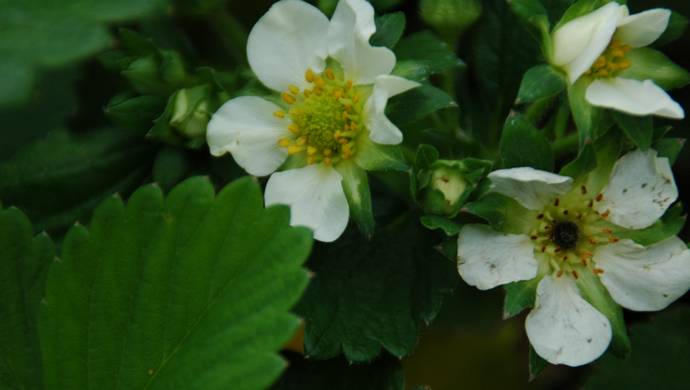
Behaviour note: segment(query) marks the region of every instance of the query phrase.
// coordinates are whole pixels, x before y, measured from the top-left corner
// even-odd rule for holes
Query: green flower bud
[[[204,144],[207,125],[213,113],[218,107],[218,100],[209,84],[181,89],[175,92],[170,98],[164,113],[156,121],[150,133],[151,137],[173,144],[197,148]]]
[[[159,68],[160,70],[160,62],[156,56],[152,55],[144,57],[138,58],[131,62],[127,68],[122,73],[130,82],[135,90],[142,94],[161,95],[165,95],[169,88],[160,77]]]
[[[444,35],[458,35],[478,19],[482,11],[481,0],[421,0],[420,5],[420,11],[422,19],[428,24],[436,29]]]
[[[469,194],[468,187],[469,183],[465,176],[466,169],[463,163],[458,161],[437,160],[430,168],[430,178],[424,193],[423,204],[426,210],[432,214],[452,216],[457,213]]]
[[[121,94],[113,97],[109,102],[105,109],[106,114],[110,120],[119,126],[126,128],[139,129],[145,129],[149,128],[155,119],[165,108],[165,99],[157,96],[146,95],[133,97],[129,94]]]

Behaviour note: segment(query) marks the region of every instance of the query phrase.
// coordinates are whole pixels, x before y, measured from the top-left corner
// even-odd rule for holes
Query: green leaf
[[[15,205],[26,212],[39,230],[59,231],[75,221],[87,217],[89,212],[106,196],[116,192],[126,192],[136,187],[149,172],[153,156],[151,146],[145,142],[141,134],[119,129],[103,129],[81,134],[74,134],[61,130],[52,132],[42,139],[17,152],[11,159],[0,163],[0,198],[7,205]]]
[[[387,356],[368,364],[350,364],[341,358],[322,361],[311,361],[295,356],[290,359],[290,365],[283,376],[271,389],[276,390],[321,390],[325,389],[334,390],[401,390],[405,388],[403,371],[398,360]]]
[[[419,226],[414,217],[407,216],[379,230],[370,243],[354,235],[344,236],[334,244],[317,246],[310,260],[309,266],[316,275],[296,310],[306,320],[305,353],[310,358],[323,359],[330,358],[342,353],[347,360],[357,362],[370,361],[379,354],[382,347],[395,356],[401,357],[409,354],[415,346],[422,326],[431,322],[439,311],[443,296],[452,291],[458,280],[454,262],[448,261],[430,246],[431,233]]]
[[[45,278],[48,268],[53,259],[54,248],[49,236],[42,234],[34,237],[31,224],[23,213],[16,209],[0,210],[0,255],[0,289],[2,296],[0,303],[0,374],[0,389],[42,389],[41,358],[37,332],[38,311],[43,293]]]
[[[439,73],[445,70],[461,66],[463,63],[449,46],[429,31],[423,31],[417,33],[411,34],[401,40],[396,47],[395,52],[397,62],[393,74],[410,79],[420,81],[424,80],[431,75]]]
[[[539,65],[529,69],[525,74],[522,80],[518,94],[518,103],[530,103],[540,99],[552,97],[557,95],[566,89],[567,83],[562,73],[549,65]]]
[[[165,192],[166,192],[189,176],[189,174],[192,169],[192,163],[184,150],[172,147],[164,147],[159,150],[154,161],[152,171],[153,180],[160,185]]]
[[[487,194],[479,200],[466,204],[462,210],[487,221],[494,229],[508,233],[522,234],[530,229],[534,224],[538,213],[525,208],[513,199],[504,195],[492,192]]]
[[[354,158],[355,163],[364,170],[371,171],[406,171],[408,168],[401,150],[399,146],[395,145],[382,145],[374,143],[367,137],[359,137],[357,141],[357,152]]]
[[[612,112],[614,120],[629,139],[639,148],[644,151],[651,147],[654,133],[653,120],[651,116],[640,117],[628,115],[624,113],[614,111]]]
[[[651,79],[658,85],[664,89],[669,90],[683,87],[690,84],[690,73],[682,67],[673,63],[665,54],[653,49],[644,47],[635,49],[627,53],[626,57],[631,63],[630,68],[626,69],[619,74],[620,77],[641,80],[646,80]]]
[[[394,48],[402,36],[405,28],[406,22],[405,14],[402,12],[395,12],[380,16],[375,18],[376,32],[370,39],[370,44],[373,46],[384,46],[391,49]]]
[[[686,29],[688,24],[688,19],[684,16],[676,11],[672,11],[668,26],[662,35],[652,44],[657,47],[666,45],[678,39],[682,36]]]
[[[651,321],[643,321],[631,326],[630,336],[635,349],[628,359],[623,360],[607,354],[596,364],[584,386],[586,390],[635,389],[683,389],[690,380],[690,372],[687,368],[687,358],[690,354],[690,339],[687,332],[687,326],[690,322],[690,309],[686,306],[679,306],[673,309],[662,312],[652,317]]]
[[[568,97],[573,118],[578,130],[581,148],[586,144],[595,141],[598,129],[602,121],[603,109],[590,105],[585,98],[585,94],[590,82],[586,77],[582,77],[568,89]]]
[[[522,116],[512,116],[507,119],[504,127],[499,146],[501,157],[506,168],[521,167],[527,166],[546,171],[552,171],[554,167],[554,156],[550,144],[542,132],[539,131]]]
[[[360,231],[365,237],[370,238],[374,233],[375,224],[371,200],[371,195],[366,171],[358,166],[353,161],[344,161],[336,165],[337,171],[342,175],[342,184],[350,210],[350,214],[357,225]]]
[[[586,300],[609,320],[612,331],[612,339],[610,347],[611,351],[618,356],[625,357],[630,354],[631,344],[628,336],[622,309],[611,297],[607,289],[601,282],[598,276],[588,269],[580,271],[576,283],[583,298]]]
[[[667,210],[663,216],[652,225],[642,230],[629,230],[614,226],[614,234],[620,238],[626,239],[630,239],[642,245],[647,246],[663,240],[672,236],[679,234],[684,227],[687,217],[684,213],[682,204],[678,203]]]
[[[530,381],[534,380],[549,364],[547,361],[539,356],[530,344],[529,351],[529,376]]]
[[[686,141],[686,139],[682,138],[663,138],[654,142],[653,148],[658,151],[659,156],[668,158],[671,165],[675,164],[676,161],[680,153],[683,149]]]
[[[276,352],[293,334],[300,321],[288,312],[306,286],[308,277],[301,265],[310,251],[311,234],[307,229],[289,227],[289,210],[283,206],[264,209],[259,185],[251,178],[240,179],[227,186],[216,197],[209,180],[194,177],[175,188],[165,200],[157,186],[146,186],[135,192],[126,205],[117,197],[111,197],[98,207],[88,228],[75,225],[63,241],[61,260],[53,264],[48,275],[45,300],[39,323],[46,388],[58,389],[114,388],[187,389],[263,389],[275,379],[286,366]]]
[[[506,319],[516,316],[526,309],[533,307],[536,297],[536,289],[542,278],[538,277],[528,281],[513,282],[504,286],[505,292],[505,296],[503,310],[503,318]]]
[[[422,85],[400,95],[394,97],[390,100],[386,109],[387,117],[395,124],[402,125],[411,123],[421,119],[441,109],[457,107],[457,105],[451,96],[439,89],[428,84],[422,84]]]
[[[592,144],[585,144],[581,149],[577,157],[572,161],[561,168],[560,175],[568,176],[576,179],[583,176],[596,168],[597,162],[596,154]]]
[[[420,223],[426,228],[431,230],[435,230],[439,229],[443,231],[447,236],[455,236],[460,232],[462,225],[448,218],[436,215],[427,215],[420,217]]]
[[[509,0],[509,4],[512,10],[521,18],[541,31],[545,33],[549,33],[550,24],[548,14],[546,9],[540,0]]]

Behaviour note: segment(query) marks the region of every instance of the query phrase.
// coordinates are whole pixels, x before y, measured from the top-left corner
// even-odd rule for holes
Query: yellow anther
[[[291,85],[288,86],[289,91],[294,95],[298,95],[300,91],[299,87],[296,86],[291,84]]]
[[[601,68],[605,67],[607,63],[606,59],[602,56],[599,56],[593,65],[594,68]]]
[[[625,51],[619,48],[618,48],[611,51],[611,55],[614,57],[624,57],[625,55]]]
[[[307,164],[309,164],[310,165],[315,163],[316,161],[315,157],[313,156],[308,156],[307,159]]]
[[[333,96],[338,99],[342,97],[343,95],[343,91],[339,89],[338,89],[333,92]]]
[[[303,96],[304,94],[305,98],[308,98],[310,95],[311,97],[312,91],[310,90],[304,90],[303,92]]]
[[[316,76],[314,72],[310,69],[306,69],[308,70],[305,73],[305,77],[306,81],[310,83],[313,82]]]
[[[273,113],[274,116],[281,119],[285,117],[285,112],[283,111],[277,111]]]
[[[325,82],[322,78],[317,76],[314,80],[314,84],[318,87],[322,88],[325,86]]]
[[[332,159],[327,157],[323,159],[323,163],[328,166],[332,165]]]
[[[617,64],[618,69],[624,70],[622,69],[628,69],[631,65],[630,61],[625,59],[624,59]]]
[[[333,80],[335,79],[335,75],[332,69],[328,68],[325,72],[327,78],[331,80]]]
[[[296,144],[300,146],[302,146],[306,144],[307,142],[307,138],[305,137],[301,137],[297,139]]]
[[[348,80],[346,84],[346,89],[349,90],[353,87],[353,82],[350,80]]]
[[[285,138],[281,138],[278,142],[278,143],[281,147],[285,147],[286,148],[290,146],[292,142],[291,141],[290,139]]]
[[[296,135],[300,134],[300,131],[297,125],[293,123],[289,125],[288,126],[288,130],[294,134]]]
[[[359,94],[355,94],[353,98],[353,102],[355,103],[359,102],[360,98],[361,98]]]
[[[283,92],[281,95],[282,100],[288,104],[294,104],[296,101],[295,97],[286,92]]]
[[[329,157],[327,156],[331,156],[333,152],[332,151],[330,148],[325,148],[322,153],[324,154],[322,155]]]
[[[353,121],[350,125],[350,129],[354,131],[358,128],[358,124],[354,122]]]
[[[293,155],[301,152],[305,149],[304,148],[303,146],[294,145],[290,145],[289,147],[288,145],[288,153],[289,155]]]
[[[307,154],[311,156],[316,154],[318,150],[318,149],[312,146],[308,146],[307,149]]]

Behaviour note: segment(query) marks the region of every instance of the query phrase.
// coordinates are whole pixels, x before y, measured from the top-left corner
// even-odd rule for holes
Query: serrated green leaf
[[[643,321],[631,326],[630,337],[634,347],[634,351],[628,359],[619,359],[610,355],[604,356],[594,367],[589,378],[583,388],[589,390],[634,389],[683,389],[690,380],[690,372],[687,368],[687,357],[690,353],[690,339],[687,335],[687,325],[690,321],[690,309],[686,306],[680,306],[654,315],[650,321]]]
[[[411,123],[421,119],[439,110],[447,108],[457,107],[457,105],[451,96],[439,89],[428,84],[422,84],[422,85],[400,95],[394,97],[390,100],[386,109],[386,113],[389,119],[395,124],[402,125]]]
[[[537,100],[555,96],[566,89],[567,85],[564,75],[549,65],[539,65],[529,69],[525,74],[522,80],[518,94],[518,102],[527,103],[533,102]]]
[[[104,197],[116,192],[130,191],[148,174],[153,157],[152,146],[146,143],[140,133],[117,129],[101,129],[82,134],[74,134],[61,130],[52,132],[42,139],[17,152],[11,159],[0,163],[0,199],[7,205],[15,205],[25,211],[39,230],[59,231],[78,220],[83,219]]]
[[[409,216],[377,231],[372,241],[367,243],[356,235],[344,236],[334,244],[317,246],[310,260],[309,266],[316,274],[297,310],[306,320],[305,343],[305,354],[311,358],[322,359],[333,357],[341,353],[350,361],[361,362],[370,361],[380,353],[382,347],[395,356],[405,356],[413,350],[423,324],[431,322],[439,311],[443,297],[454,289],[458,279],[454,263],[447,260],[429,246],[430,233],[419,226],[414,217]]]
[[[653,145],[653,148],[658,151],[658,156],[668,158],[671,165],[675,164],[676,161],[680,153],[683,149],[686,141],[686,139],[682,138],[661,138],[663,139],[656,140]]]
[[[682,67],[674,63],[665,54],[650,48],[645,47],[635,49],[627,53],[626,57],[632,65],[618,75],[623,78],[642,80],[646,80],[650,79],[665,90],[680,88],[690,84],[690,73]]]
[[[522,281],[510,283],[504,286],[505,291],[505,295],[503,311],[503,316],[505,320],[519,314],[523,311],[534,306],[534,304],[536,297],[536,290],[541,278],[535,278],[528,281]]]
[[[324,361],[311,361],[295,356],[291,356],[290,365],[285,373],[271,389],[276,390],[321,390],[325,389],[334,390],[404,390],[404,377],[402,369],[398,360],[388,356],[367,364],[349,364],[341,358]]]
[[[365,237],[370,238],[374,233],[375,224],[371,200],[371,195],[366,171],[358,166],[352,161],[343,161],[335,167],[342,177],[342,184],[348,203],[350,210],[350,214],[357,225],[360,231]]]
[[[587,269],[579,273],[576,283],[583,298],[588,302],[608,319],[611,326],[612,334],[612,339],[609,349],[618,356],[625,357],[630,354],[631,344],[627,334],[627,330],[623,314],[622,308],[613,300],[608,291],[597,275]]]
[[[499,147],[502,160],[506,168],[521,167],[527,166],[546,171],[552,171],[554,167],[554,156],[550,144],[542,132],[539,131],[522,116],[514,116],[507,119],[501,137]]]
[[[463,63],[449,46],[430,32],[426,31],[411,34],[401,40],[396,47],[395,51],[397,63],[393,73],[399,76],[419,81],[424,80],[429,76],[462,65]]]
[[[116,388],[261,389],[269,385],[286,366],[275,353],[293,334],[300,321],[287,312],[307,285],[307,274],[301,267],[310,250],[311,234],[306,228],[289,228],[289,211],[284,205],[264,209],[259,184],[251,178],[240,179],[227,186],[216,197],[209,180],[193,177],[175,188],[166,199],[156,186],[141,187],[126,204],[112,196],[98,207],[88,228],[75,225],[63,241],[61,260],[52,266],[47,279],[45,301],[39,321],[46,387],[52,389]]]
[[[375,18],[376,30],[375,34],[370,39],[370,44],[373,46],[384,46],[391,49],[394,48],[402,36],[405,28],[406,22],[405,14],[401,12],[396,12],[383,15]]]
[[[54,257],[54,250],[52,242],[48,236],[43,234],[34,237],[31,224],[23,213],[16,209],[0,210],[0,266],[3,270],[0,274],[0,288],[3,298],[0,302],[0,373],[0,389],[43,389],[40,350],[37,333],[38,310],[43,293],[45,278],[48,268]]]
[[[612,114],[615,121],[628,138],[639,148],[644,151],[651,147],[654,133],[652,116],[638,117],[640,116],[633,116],[623,113],[614,111]]]

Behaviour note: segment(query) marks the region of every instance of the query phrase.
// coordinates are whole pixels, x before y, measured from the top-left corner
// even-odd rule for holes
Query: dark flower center
[[[579,237],[579,231],[578,227],[574,222],[557,222],[553,230],[552,240],[562,249],[572,249],[576,247]]]

